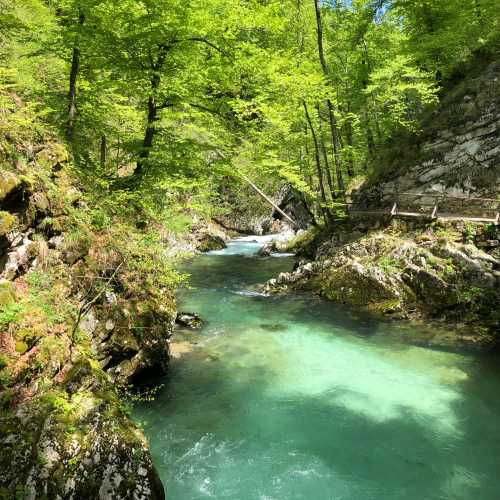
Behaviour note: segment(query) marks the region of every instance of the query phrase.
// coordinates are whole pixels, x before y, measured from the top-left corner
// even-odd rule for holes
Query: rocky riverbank
[[[124,396],[136,384],[167,371],[169,359],[169,341],[176,315],[173,291],[180,279],[164,256],[163,243],[122,220],[115,219],[104,209],[94,208],[92,198],[79,187],[64,147],[50,136],[42,142],[3,143],[1,151],[0,206],[0,450],[0,497],[5,498],[111,498],[164,499],[164,491],[142,432],[129,418]]]
[[[498,306],[500,302],[500,277],[499,226],[443,223],[418,223],[410,221],[374,219],[370,221],[359,222],[348,220],[334,225],[327,231],[305,233],[290,244],[288,250],[295,250],[300,259],[294,272],[281,274],[266,284],[266,292],[307,291],[346,305],[364,309],[380,316],[397,319],[424,319],[453,329],[455,333],[454,343],[472,346],[491,347],[497,344],[500,321]],[[448,335],[445,343],[450,344]]]

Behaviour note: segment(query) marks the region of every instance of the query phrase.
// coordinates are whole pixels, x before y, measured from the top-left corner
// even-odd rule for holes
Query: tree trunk
[[[142,147],[134,174],[135,178],[140,178],[144,172],[144,165],[149,156],[153,143],[154,137],[156,132],[155,123],[158,119],[158,107],[156,101],[155,95],[160,83],[160,76],[156,73],[151,80],[151,94],[148,100],[148,107],[147,124]]]
[[[332,139],[332,143],[337,179],[339,190],[343,192],[345,189],[341,168],[342,167],[341,163],[339,141],[339,136],[333,106],[330,99],[326,99],[327,106]],[[325,77],[329,79],[328,69],[324,55],[322,22],[320,6],[320,0],[314,0],[316,19],[317,39],[318,53],[321,67]]]
[[[311,189],[313,189],[313,182],[311,174],[310,159],[310,153],[308,143],[308,127],[309,126],[305,125],[304,130],[304,144],[306,157],[307,161],[306,180],[306,181]]]
[[[320,189],[322,204],[321,209],[326,223],[330,219],[330,215],[328,207],[328,203],[325,190],[321,163],[320,158],[320,153],[319,146],[316,134],[310,117],[306,103],[303,100],[303,106],[308,124],[312,135],[315,152],[315,158],[317,170],[318,180]]]
[[[325,59],[324,55],[323,40],[323,34],[321,13],[320,8],[320,0],[314,0],[316,17],[317,31],[317,42],[319,58],[322,69],[325,76],[328,76],[328,70]]]
[[[69,141],[73,141],[74,135],[76,116],[77,109],[76,108],[77,81],[80,68],[80,53],[79,42],[77,38],[74,48],[73,47],[72,59],[69,82],[68,101],[68,115],[66,131],[66,136]],[[82,26],[85,21],[85,15],[80,10],[79,19],[79,25]]]
[[[100,163],[101,167],[104,167],[106,163],[107,143],[106,139],[106,135],[102,134],[101,136],[100,153]]]
[[[324,141],[320,108],[318,103],[316,107],[318,116],[319,124],[319,135],[321,147],[322,152],[327,176],[327,181],[329,188],[332,200],[336,200],[335,188],[331,174],[327,153]]]
[[[327,103],[328,111],[329,121],[331,132],[333,150],[336,170],[336,174],[338,187],[341,192],[345,192],[345,187],[342,174],[340,152],[340,142],[336,120],[334,113],[333,106],[330,100],[328,98],[326,102]]]
[[[367,117],[366,124],[366,130],[367,140],[368,152],[369,158],[372,158],[374,154],[375,150],[375,143],[372,131],[370,122],[369,117]]]
[[[350,121],[346,121],[345,126],[345,135],[348,148],[347,153],[347,173],[350,178],[354,177],[354,165],[353,152],[352,154],[353,148],[353,136],[352,125]]]

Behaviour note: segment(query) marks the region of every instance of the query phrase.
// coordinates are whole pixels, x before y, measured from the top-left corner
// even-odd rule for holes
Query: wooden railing
[[[472,197],[457,197],[444,194],[422,193],[410,193],[398,192],[396,193],[381,193],[367,196],[357,201],[347,201],[336,205],[344,206],[348,214],[356,215],[371,214],[386,215],[394,217],[412,217],[419,218],[466,221],[499,224],[500,220],[500,199]]]

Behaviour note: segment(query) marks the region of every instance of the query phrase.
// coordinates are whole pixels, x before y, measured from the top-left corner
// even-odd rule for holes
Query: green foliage
[[[380,268],[387,272],[391,272],[391,271],[396,269],[399,262],[395,259],[387,256],[383,256],[378,260],[378,264]]]
[[[493,53],[500,37],[500,15],[495,0],[467,1],[396,0],[392,2],[357,0],[350,2],[321,2],[325,67],[319,62],[314,2],[219,0],[184,2],[177,0],[140,1],[126,0],[59,0],[55,2],[0,0],[0,107],[9,114],[0,113],[0,129],[15,141],[46,134],[48,129],[68,134],[75,172],[80,178],[91,208],[82,224],[101,232],[111,224],[113,215],[153,220],[176,232],[189,230],[192,217],[206,218],[225,211],[220,194],[230,184],[235,203],[256,204],[238,174],[243,173],[271,193],[286,181],[302,194],[313,212],[334,211],[335,191],[344,189],[342,178],[364,173],[379,148],[390,139],[419,131],[422,116],[435,105],[440,84],[469,59],[479,50]],[[52,230],[66,229],[63,219],[44,218],[42,225]],[[66,211],[72,216],[81,209],[68,196]],[[74,106],[73,131],[69,134],[69,109]],[[304,102],[312,113],[310,126],[304,116]],[[72,103],[63,98],[71,87]],[[323,200],[319,184],[326,189],[327,197]],[[318,155],[313,140],[313,130],[317,136]]]
[[[22,308],[19,304],[15,303],[7,303],[9,304],[0,305],[0,330],[8,329],[9,325],[18,323],[20,320],[20,315]]]
[[[473,243],[477,233],[476,228],[473,224],[469,223],[466,223],[463,230],[463,236],[466,244],[467,243]]]

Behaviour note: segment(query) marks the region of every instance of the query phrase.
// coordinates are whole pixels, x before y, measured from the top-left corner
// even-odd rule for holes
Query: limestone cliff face
[[[270,204],[248,186],[237,194],[228,188],[223,195],[225,202],[231,206],[231,212],[224,215],[218,215],[215,219],[220,225],[228,230],[246,234],[261,234],[278,233],[284,230],[290,223]],[[302,195],[289,184],[275,185],[273,191],[267,191],[274,204],[295,221],[298,228],[304,229],[313,222],[312,214]]]
[[[394,143],[375,160],[375,169],[381,172],[368,181],[358,194],[358,199],[375,205],[380,200],[387,202],[394,200],[393,192],[423,193],[427,195],[416,200],[425,205],[431,204],[439,194],[466,198],[474,197],[497,198],[500,193],[500,61],[486,65],[446,91],[437,110],[425,120],[422,134],[403,138],[394,138]],[[456,208],[451,200],[440,201],[443,208]],[[374,199],[366,201],[371,194]],[[480,204],[472,202],[472,207]]]

